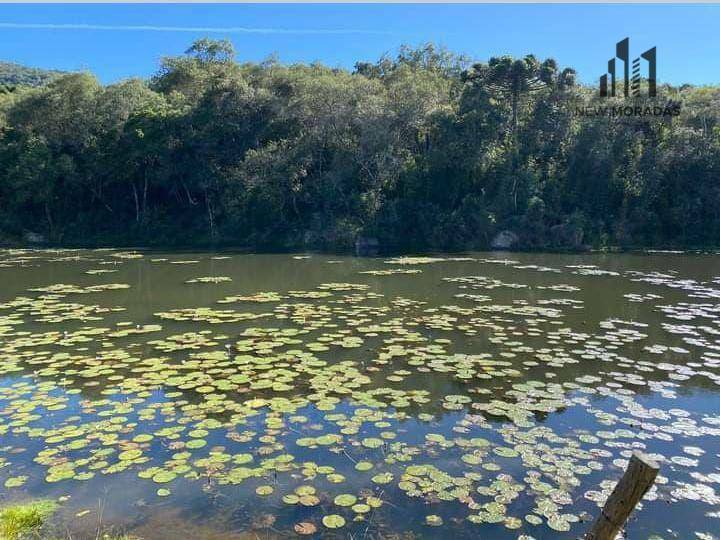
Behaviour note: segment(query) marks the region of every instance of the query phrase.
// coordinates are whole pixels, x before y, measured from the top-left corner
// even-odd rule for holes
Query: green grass
[[[55,512],[57,505],[54,501],[44,500],[33,501],[22,504],[16,504],[0,509],[0,537],[4,540],[19,540],[27,533],[35,531],[41,527],[47,518]]]

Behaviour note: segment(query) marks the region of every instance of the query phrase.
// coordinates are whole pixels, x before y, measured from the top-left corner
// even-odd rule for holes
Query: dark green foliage
[[[7,84],[0,89],[0,239],[36,232],[57,244],[229,244],[271,249],[298,247],[348,248],[358,236],[377,237],[384,246],[402,249],[449,249],[486,248],[499,230],[510,229],[520,237],[521,247],[538,248],[590,245],[704,246],[720,244],[720,88],[661,87],[653,105],[673,99],[683,104],[680,116],[613,117],[578,116],[577,108],[628,104],[622,100],[596,98],[597,90],[576,85],[574,70],[559,68],[554,60],[498,58],[475,64],[430,45],[416,49],[403,47],[396,58],[358,64],[353,73],[316,64],[284,66],[272,59],[260,64],[237,64],[230,43],[205,39],[192,44],[185,56],[165,59],[152,81],[130,80],[102,87],[89,73],[57,76],[38,89]]]

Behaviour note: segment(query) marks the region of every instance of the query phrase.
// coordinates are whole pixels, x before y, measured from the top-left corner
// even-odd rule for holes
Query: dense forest
[[[720,87],[659,86],[657,98],[598,98],[598,89],[578,84],[574,71],[548,59],[498,57],[479,64],[434,46],[406,47],[374,63],[358,63],[352,71],[319,65],[284,65],[273,58],[261,63],[237,63],[230,42],[204,39],[194,43],[184,56],[165,58],[151,80],[134,79],[103,86],[89,73],[54,74],[37,87],[19,82],[0,89],[0,240],[9,243],[30,238],[60,245],[229,245],[263,249],[351,247],[359,236],[377,238],[382,246],[394,249],[464,249],[488,247],[499,231],[511,231],[517,248],[641,246],[699,247],[720,245]],[[579,109],[626,104],[654,105],[681,104],[680,114],[627,116],[581,115]]]

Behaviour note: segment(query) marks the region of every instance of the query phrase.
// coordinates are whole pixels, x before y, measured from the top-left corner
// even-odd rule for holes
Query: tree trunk
[[[210,201],[207,190],[204,192],[209,225],[210,229],[210,237],[213,242],[216,238],[216,234],[213,209]]]
[[[53,239],[54,233],[54,225],[51,212],[49,203],[47,198],[44,203],[44,208],[46,219],[48,223],[48,227],[49,237]]]
[[[133,181],[132,185],[134,200],[136,215],[136,223],[140,223],[140,208],[138,194],[137,189]]]
[[[512,99],[512,142],[513,146],[512,155],[512,172],[513,177],[512,194],[514,210],[517,211],[517,181],[518,183],[517,174],[517,150],[518,146],[517,137],[518,119],[519,97],[519,92],[513,92]]]
[[[187,186],[184,182],[181,182],[183,188],[185,193],[188,200],[188,203],[192,205],[196,205],[198,203],[192,197],[190,192]]]
[[[145,170],[144,175],[144,186],[143,193],[142,214],[144,219],[146,218],[147,214],[147,209],[148,187],[148,183],[147,174]]]

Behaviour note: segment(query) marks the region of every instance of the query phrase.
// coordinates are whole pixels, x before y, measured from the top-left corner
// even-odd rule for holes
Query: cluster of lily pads
[[[351,274],[352,280],[311,283],[305,290],[240,291],[203,306],[189,306],[146,314],[152,321],[125,321],[122,295],[132,293],[131,283],[48,284],[0,301],[0,468],[6,490],[21,490],[38,482],[68,486],[123,474],[154,484],[157,497],[169,498],[184,481],[215,489],[248,484],[260,505],[273,503],[310,512],[292,526],[298,535],[373,523],[377,511],[391,516],[407,505],[422,505],[425,527],[449,527],[460,517],[467,527],[498,526],[529,539],[546,529],[578,536],[588,515],[578,505],[591,509],[603,504],[634,450],[642,448],[663,464],[662,474],[644,501],[684,501],[714,507],[720,503],[714,487],[720,478],[703,446],[708,438],[720,437],[720,413],[688,411],[671,405],[689,378],[720,384],[720,287],[667,274],[609,271],[588,264],[554,268],[492,258],[400,257]],[[577,280],[624,279],[657,288],[658,293],[617,293],[617,301],[655,309],[666,320],[656,328],[616,315],[576,329],[577,314],[587,309],[580,286],[555,281],[565,271]],[[192,265],[199,261],[145,257],[140,252],[54,252],[7,250],[0,253],[0,268],[14,268],[76,261],[86,279],[112,278],[123,265],[138,263]],[[410,266],[474,264],[475,275],[448,275],[435,284],[453,290],[438,302],[431,290],[412,298],[386,295],[378,280],[420,279],[429,273]],[[179,285],[232,287],[232,277],[208,276],[177,280]],[[518,281],[532,272],[555,278],[534,287]],[[493,276],[494,266],[512,268],[518,283]],[[684,293],[683,301],[670,303],[667,288]],[[560,422],[565,411],[572,411],[575,424]],[[308,257],[293,257],[291,264],[307,264]],[[648,392],[657,399],[647,405]]]

